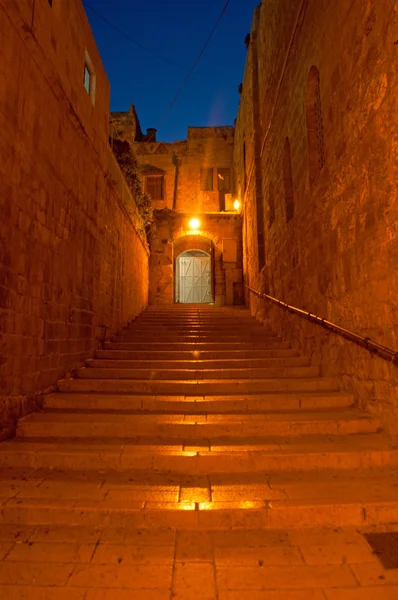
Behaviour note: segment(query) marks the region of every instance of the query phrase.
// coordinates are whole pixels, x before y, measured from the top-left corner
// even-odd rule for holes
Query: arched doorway
[[[175,266],[175,296],[176,302],[183,303],[213,303],[212,290],[212,273],[211,256],[209,253],[199,249],[190,249],[183,252],[177,256]]]

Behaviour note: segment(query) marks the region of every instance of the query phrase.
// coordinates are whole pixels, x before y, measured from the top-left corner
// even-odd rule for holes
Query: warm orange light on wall
[[[239,200],[237,199],[235,200],[233,205],[235,210],[238,211],[239,211],[239,210],[241,206],[241,204]]]
[[[191,230],[195,230],[199,229],[200,225],[200,220],[196,218],[192,218],[189,222],[189,227]]]

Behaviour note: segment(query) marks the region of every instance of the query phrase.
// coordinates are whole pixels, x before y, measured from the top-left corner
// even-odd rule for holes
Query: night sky
[[[111,111],[128,111],[130,104],[135,104],[143,132],[148,127],[158,127],[163,117],[215,24],[227,0],[89,0],[83,1],[111,86]],[[238,86],[242,80],[246,57],[245,36],[250,31],[253,12],[260,0],[232,0],[195,70],[172,109],[159,128],[158,140],[169,141],[186,139],[188,125],[195,126],[232,125],[236,116],[239,99]],[[138,47],[98,17],[90,7],[112,24],[150,51]]]

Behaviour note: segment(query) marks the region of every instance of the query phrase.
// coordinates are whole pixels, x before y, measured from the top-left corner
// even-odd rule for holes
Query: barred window
[[[93,64],[87,51],[85,53],[84,67],[83,76],[83,83],[88,95],[89,95],[93,104],[95,104],[96,83],[96,79],[95,70]]]
[[[147,193],[151,196],[152,200],[164,200],[164,175],[157,175],[155,176],[146,176],[146,186],[145,188]]]
[[[294,214],[294,196],[293,177],[292,173],[291,152],[290,143],[289,138],[286,137],[284,150],[283,165],[283,178],[284,182],[285,202],[285,210],[286,222],[289,222],[293,218]]]
[[[213,168],[202,168],[201,171],[201,190],[204,191],[209,191],[213,190]]]
[[[88,94],[90,94],[91,88],[91,73],[89,68],[87,64],[85,64],[84,69],[84,86]]]
[[[320,76],[317,68],[314,65],[309,72],[307,83],[306,106],[307,136],[309,171],[309,177],[311,186],[315,184],[325,164],[324,138],[321,103],[320,82]]]
[[[275,208],[274,187],[272,181],[269,186],[269,193],[268,197],[269,207],[269,226],[270,228],[275,221]]]

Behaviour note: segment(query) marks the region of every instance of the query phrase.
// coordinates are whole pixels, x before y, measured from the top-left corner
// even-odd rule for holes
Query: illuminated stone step
[[[140,350],[116,350],[110,349],[96,351],[96,359],[123,360],[130,360],[135,362],[138,360],[164,360],[172,363],[176,361],[189,361],[193,360],[221,361],[258,360],[297,357],[297,352],[294,348],[287,348],[265,349],[223,350],[205,350],[201,351],[191,350],[183,350],[179,351],[167,350],[145,350],[144,348]]]
[[[180,369],[184,370],[187,369],[201,370],[212,369],[231,369],[238,368],[250,369],[280,367],[295,367],[308,366],[310,363],[309,358],[304,356],[271,356],[263,358],[241,358],[202,360],[198,360],[191,356],[190,360],[175,360],[121,359],[116,357],[103,359],[99,358],[86,360],[86,366],[104,369],[108,368],[129,369],[135,368]]]
[[[154,330],[161,330],[167,333],[197,331],[199,330],[205,333],[209,333],[218,332],[227,333],[232,331],[244,334],[245,332],[254,333],[261,333],[271,335],[277,335],[267,327],[249,322],[245,323],[240,322],[220,323],[218,320],[213,323],[193,322],[185,322],[168,320],[168,321],[157,323],[147,323],[137,322],[117,330],[120,334],[128,332],[132,332],[141,331],[150,333]]]
[[[251,334],[247,332],[243,335],[232,331],[226,332],[215,332],[206,334],[199,333],[197,334],[193,333],[179,334],[178,332],[170,333],[159,330],[153,331],[150,335],[145,332],[140,332],[113,336],[111,342],[120,342],[143,341],[146,343],[157,342],[161,341],[166,342],[170,341],[184,343],[194,343],[198,341],[202,343],[210,343],[219,342],[221,338],[223,341],[232,343],[236,342],[240,343],[265,342],[276,342],[281,340],[273,335],[267,335],[260,333]]]
[[[199,371],[219,369],[227,370],[238,369],[280,368],[309,366],[309,361],[308,357],[294,356],[296,357],[275,357],[252,359],[247,359],[243,358],[227,360],[195,360],[192,356],[191,360],[134,360],[110,359],[92,359],[86,360],[86,367],[99,369],[146,369],[157,370],[162,369],[197,370]]]
[[[242,330],[246,328],[270,331],[269,327],[258,322],[250,318],[245,319],[233,318],[221,318],[219,317],[210,319],[208,318],[186,318],[169,316],[162,319],[146,318],[140,317],[126,325],[121,330],[139,328],[150,328],[155,326],[159,326],[167,328],[189,328],[194,327],[213,328],[213,327],[222,329],[232,327]]]
[[[219,384],[223,380],[238,380],[292,378],[304,378],[317,377],[319,374],[319,367],[315,366],[288,366],[255,368],[211,369],[203,369],[199,370],[191,369],[165,369],[141,368],[137,366],[136,368],[129,368],[125,367],[119,368],[114,367],[102,368],[97,367],[95,362],[88,368],[81,368],[76,373],[77,377],[84,379],[116,379],[120,380],[127,379],[154,380],[195,380],[199,379],[204,380],[217,380]]]
[[[245,413],[249,412],[309,410],[314,409],[328,409],[350,407],[353,403],[353,398],[350,394],[341,392],[298,393],[259,394],[232,396],[204,396],[192,397],[136,395],[89,393],[53,393],[44,397],[44,407],[51,410],[112,411],[116,412],[141,411],[157,411],[161,413],[180,412],[187,414],[222,414],[226,412]]]
[[[58,382],[58,390],[65,392],[91,392],[114,393],[130,393],[162,395],[168,395],[172,394],[194,396],[205,395],[267,393],[274,392],[301,392],[338,391],[338,383],[335,379],[319,378],[314,377],[310,379],[299,378],[283,379],[253,379],[239,380],[235,379],[223,380],[171,380],[107,379],[65,379]]]
[[[187,446],[180,442],[173,445],[151,444],[152,440],[143,438],[147,443],[107,442],[92,441],[40,439],[36,441],[18,439],[0,444],[0,467],[4,467],[84,470],[141,471],[182,474],[239,473],[273,472],[280,474],[284,471],[299,471],[306,472],[331,469],[351,470],[398,466],[398,450],[385,435],[377,433],[355,434],[347,436],[307,436],[287,438],[268,439],[269,444],[254,438],[242,445],[223,444],[208,450],[193,445],[190,450],[184,450]]]
[[[385,496],[367,499],[359,494],[355,495],[348,499],[343,498],[301,501],[293,500],[258,501],[190,502],[169,502],[118,500],[78,500],[74,501],[57,499],[15,498],[5,501],[2,507],[0,523],[61,525],[76,526],[124,528],[148,528],[165,527],[183,529],[211,530],[247,528],[266,529],[274,530],[285,527],[291,528],[325,526],[346,526],[355,527],[388,523],[395,519],[398,509],[398,500],[386,491]]]
[[[270,414],[212,415],[201,416],[193,415],[189,417],[183,414],[165,415],[151,415],[137,414],[133,415],[105,413],[35,413],[20,420],[17,432],[18,437],[51,438],[91,438],[102,439],[135,438],[139,445],[143,436],[159,436],[159,444],[178,444],[180,440],[184,440],[184,444],[188,446],[200,439],[210,449],[223,443],[244,445],[246,437],[255,436],[256,438],[288,436],[317,435],[336,435],[377,432],[381,424],[377,418],[365,415],[357,410],[336,412],[294,413]]]
[[[104,348],[111,350],[133,350],[154,351],[159,350],[200,352],[211,351],[218,352],[227,350],[234,351],[273,350],[290,349],[290,343],[279,341],[269,341],[263,340],[259,341],[231,342],[218,341],[206,342],[199,340],[194,342],[168,341],[137,340],[137,341],[106,342]]]

